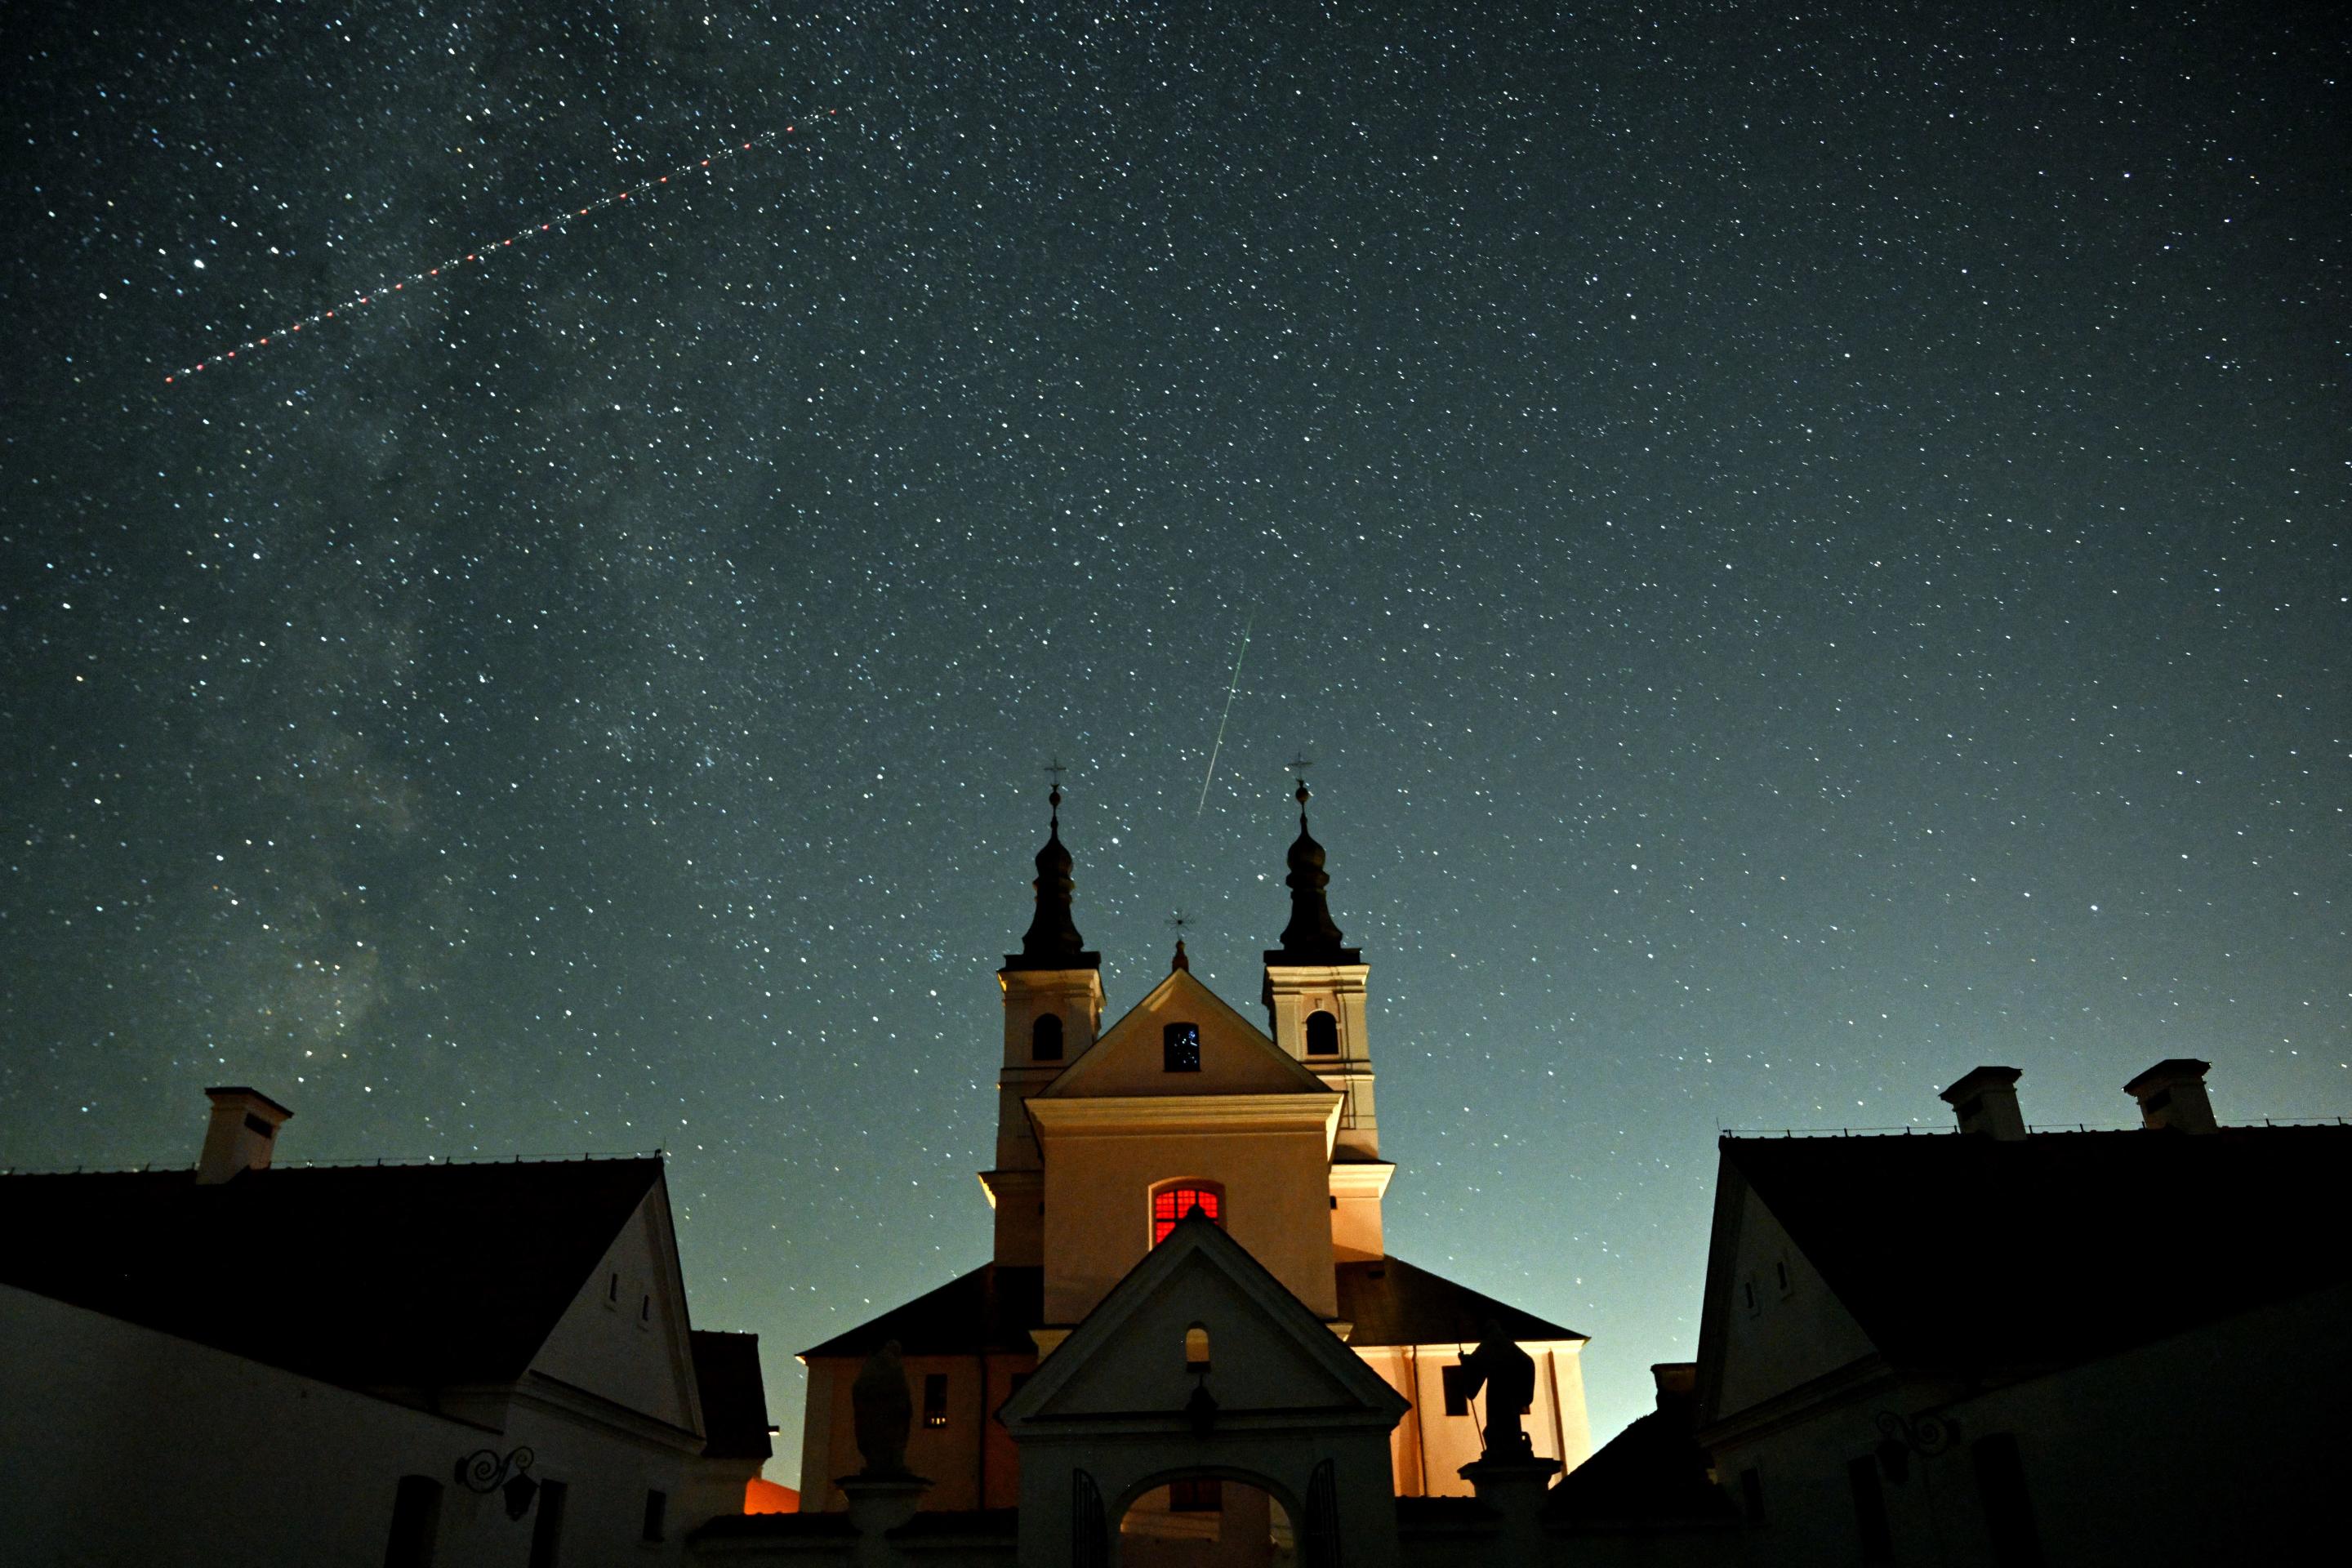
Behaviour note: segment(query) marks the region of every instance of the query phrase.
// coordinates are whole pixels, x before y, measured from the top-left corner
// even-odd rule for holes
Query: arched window
[[[1221,1185],[1190,1179],[1163,1184],[1152,1190],[1150,1210],[1152,1227],[1151,1244],[1157,1247],[1196,1205],[1205,1216],[1223,1228],[1226,1221]]]
[[[1034,1061],[1058,1061],[1064,1058],[1064,1025],[1058,1014],[1044,1013],[1036,1018],[1033,1026],[1032,1054]]]
[[[1201,1068],[1201,1042],[1199,1026],[1191,1021],[1167,1024],[1163,1028],[1163,1069],[1169,1072],[1198,1072]]]
[[[1311,1057],[1336,1056],[1339,1054],[1338,1027],[1336,1017],[1328,1011],[1318,1010],[1307,1016],[1305,1027],[1306,1054]]]
[[[1209,1331],[1203,1324],[1195,1322],[1187,1329],[1185,1335],[1185,1369],[1188,1373],[1206,1373],[1211,1369]]]

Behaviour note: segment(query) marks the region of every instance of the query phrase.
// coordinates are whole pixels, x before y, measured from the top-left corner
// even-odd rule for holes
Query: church
[[[1170,1323],[1166,1394],[1127,1398],[1202,1417],[1276,1427],[1263,1376],[1252,1377],[1253,1413],[1229,1408],[1243,1393],[1231,1376],[1259,1340],[1279,1341],[1325,1435],[1353,1424],[1360,1459],[1335,1472],[1364,1491],[1367,1510],[1393,1512],[1394,1499],[1468,1497],[1461,1468],[1479,1458],[1490,1416],[1463,1360],[1484,1339],[1514,1342],[1536,1368],[1524,1420],[1530,1459],[1549,1474],[1579,1465],[1591,1447],[1580,1358],[1586,1337],[1388,1254],[1381,1209],[1396,1165],[1381,1156],[1368,1004],[1370,964],[1345,942],[1328,907],[1325,850],[1309,833],[1302,781],[1297,836],[1287,850],[1288,922],[1263,960],[1262,1026],[1192,974],[1181,939],[1167,975],[1108,1027],[1100,954],[1087,950],[1075,921],[1073,859],[1058,836],[1059,787],[1036,869],[1034,919],[1000,971],[1002,1044],[994,1165],[979,1174],[994,1215],[993,1258],[959,1279],[801,1354],[808,1372],[802,1477],[803,1508],[824,1513],[852,1506],[838,1481],[860,1469],[852,1386],[870,1355],[895,1345],[913,1406],[904,1467],[928,1479],[919,1509],[941,1514],[1015,1509],[1036,1510],[1097,1509],[1125,1563],[1150,1562],[1155,1548],[1226,1542],[1217,1560],[1256,1561],[1290,1542],[1296,1514],[1317,1508],[1316,1479],[1241,1468],[1157,1480],[1139,1472],[1088,1499],[1041,1494],[1036,1459],[1052,1447],[1055,1403],[1101,1377],[1093,1363],[1122,1358],[1120,1322],[1163,1310],[1187,1268],[1211,1272],[1225,1317]],[[1105,1438],[1118,1424],[1102,1408],[1092,1415]]]

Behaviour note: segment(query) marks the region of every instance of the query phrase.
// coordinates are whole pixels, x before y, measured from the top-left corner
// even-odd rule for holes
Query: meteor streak
[[[1254,611],[1245,623],[1244,631],[1229,687],[1227,701],[1223,709],[1196,812],[1196,820],[1204,809],[1206,795],[1210,788],[1226,726],[1238,687],[1238,677],[1246,651],[1254,621]]]

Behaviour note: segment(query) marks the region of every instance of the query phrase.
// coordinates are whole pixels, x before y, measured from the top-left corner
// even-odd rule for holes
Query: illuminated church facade
[[[1263,963],[1263,1027],[1191,973],[1181,941],[1168,974],[1108,1028],[1099,954],[1087,950],[1073,919],[1073,859],[1058,837],[1058,788],[1048,840],[1036,857],[1035,910],[1019,951],[999,971],[1003,1026],[994,1165],[980,1174],[995,1217],[992,1260],[932,1292],[802,1353],[808,1371],[802,1483],[804,1509],[835,1511],[848,1505],[836,1479],[858,1471],[851,1386],[867,1356],[888,1342],[901,1350],[915,1413],[906,1464],[931,1482],[920,1507],[943,1512],[1022,1506],[1019,1393],[1108,1300],[1120,1311],[1163,1244],[1184,1237],[1186,1219],[1210,1221],[1340,1345],[1378,1380],[1362,1397],[1381,1404],[1393,1497],[1467,1496],[1460,1468],[1479,1458],[1486,1411],[1459,1364],[1496,1328],[1535,1360],[1537,1387],[1524,1423],[1537,1456],[1573,1468],[1591,1450],[1580,1358],[1586,1336],[1493,1300],[1387,1253],[1381,1207],[1396,1167],[1381,1154],[1367,999],[1370,966],[1344,940],[1328,909],[1324,848],[1309,835],[1301,783],[1299,831],[1286,856],[1291,918]],[[1113,1530],[1183,1537],[1189,1520],[1222,1506],[1213,1481],[1159,1487],[1142,1497],[1114,1499]],[[1196,1325],[1198,1363],[1208,1366],[1207,1329]]]

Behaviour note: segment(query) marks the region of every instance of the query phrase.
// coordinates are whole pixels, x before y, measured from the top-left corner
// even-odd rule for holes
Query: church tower
[[[1381,1159],[1366,1013],[1367,975],[1360,950],[1346,946],[1328,909],[1325,849],[1309,833],[1307,806],[1311,795],[1302,778],[1294,795],[1299,806],[1299,832],[1288,851],[1286,880],[1292,909],[1277,949],[1265,952],[1263,994],[1274,1043],[1343,1095],[1330,1175],[1332,1237],[1335,1258],[1342,1262],[1384,1257],[1381,1203],[1395,1166]]]
[[[998,976],[1003,1005],[1003,1048],[999,1079],[999,1114],[994,1168],[981,1176],[994,1212],[996,1264],[1034,1267],[1042,1262],[1043,1162],[1024,1103],[1093,1044],[1099,1031],[1104,1005],[1099,952],[1087,951],[1072,917],[1073,860],[1058,836],[1058,808],[1063,797],[1056,782],[1050,794],[1049,837],[1035,857],[1034,913],[1018,954],[1008,954]]]

